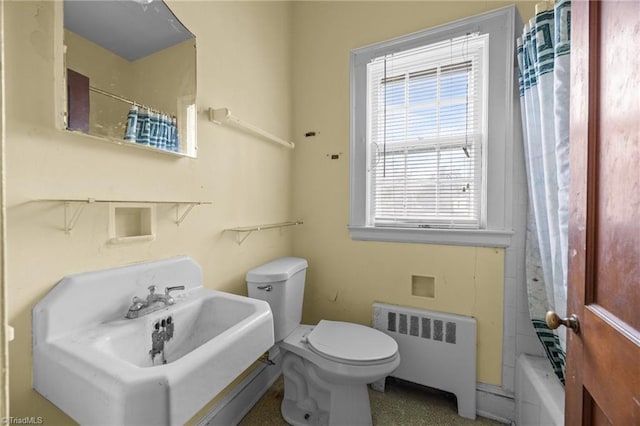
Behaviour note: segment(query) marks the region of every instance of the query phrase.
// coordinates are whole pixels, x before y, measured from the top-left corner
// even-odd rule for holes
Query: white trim
[[[224,396],[222,400],[201,418],[196,424],[198,426],[224,426],[238,424],[242,419],[268,390],[280,376],[282,372],[281,363],[282,356],[278,347],[274,346],[269,352],[270,359],[274,362],[275,365],[260,365],[247,376],[240,383]]]
[[[350,81],[350,206],[349,227],[352,239],[422,243],[504,247],[509,246],[513,234],[511,230],[514,195],[512,166],[513,158],[513,144],[520,142],[514,138],[513,95],[516,90],[513,72],[515,41],[515,5],[500,9],[373,45],[353,50],[351,54]],[[486,229],[476,230],[428,230],[405,228],[376,228],[367,226],[366,129],[366,64],[374,58],[396,51],[410,49],[426,43],[434,43],[469,31],[489,33],[489,93],[488,130],[486,196],[487,215]]]
[[[410,228],[382,227],[348,226],[352,240],[416,243],[470,246],[496,247],[501,248],[508,247],[511,243],[512,231],[477,229],[432,229]]]
[[[514,424],[515,414],[515,403],[514,394],[505,390],[501,387],[493,385],[477,382],[476,393],[476,415],[497,421],[506,424]]]

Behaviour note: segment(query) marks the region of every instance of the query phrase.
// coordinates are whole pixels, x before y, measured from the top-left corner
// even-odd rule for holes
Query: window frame
[[[513,144],[521,140],[516,136],[514,127],[517,96],[515,85],[514,51],[515,47],[515,5],[503,8],[351,51],[350,85],[350,206],[349,231],[353,240],[403,242],[475,246],[506,247],[510,245],[513,233],[511,219],[513,192]],[[486,154],[482,168],[486,189],[481,195],[481,204],[487,207],[484,227],[479,229],[454,229],[374,226],[367,224],[368,211],[367,198],[367,63],[378,57],[442,41],[472,32],[489,34],[488,81],[489,104],[486,112],[487,132]]]

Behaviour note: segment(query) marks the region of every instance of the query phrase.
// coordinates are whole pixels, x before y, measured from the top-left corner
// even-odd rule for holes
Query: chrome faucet
[[[126,318],[131,319],[137,318],[153,312],[175,303],[174,299],[170,294],[171,291],[180,290],[184,290],[185,286],[182,285],[178,286],[169,286],[165,288],[165,294],[155,294],[156,286],[152,285],[148,287],[149,293],[145,299],[142,299],[137,296],[133,298],[132,303],[126,315]]]

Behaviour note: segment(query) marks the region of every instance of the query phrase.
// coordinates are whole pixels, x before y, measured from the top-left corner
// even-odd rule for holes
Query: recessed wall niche
[[[435,298],[435,278],[431,276],[426,276],[412,275],[411,279],[412,283],[412,295],[415,296],[429,298]]]
[[[111,203],[109,210],[109,234],[110,238],[109,242],[113,244],[147,241],[151,241],[155,239],[155,206],[135,203]]]

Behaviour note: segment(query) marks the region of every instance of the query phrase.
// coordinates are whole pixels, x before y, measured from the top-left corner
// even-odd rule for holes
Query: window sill
[[[358,226],[349,226],[350,233],[353,240],[366,241],[377,241],[411,243],[436,244],[447,245],[470,246],[492,247],[503,248],[510,246],[513,231],[499,230],[471,230],[457,229],[455,230],[447,229],[391,228]]]

